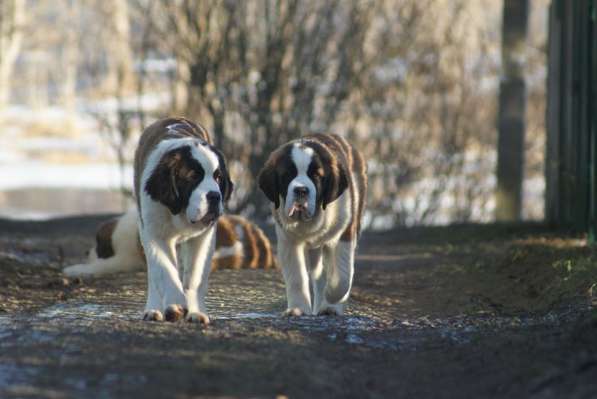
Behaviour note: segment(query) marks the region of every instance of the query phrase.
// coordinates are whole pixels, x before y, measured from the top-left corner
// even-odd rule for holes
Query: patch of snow
[[[74,165],[64,164],[54,164],[32,160],[28,161],[0,164],[0,190],[5,190],[32,187],[54,188],[69,187],[103,189],[115,189],[120,187],[120,171],[118,165],[113,163],[81,164]],[[124,177],[127,187],[132,187],[133,175],[132,165],[126,165],[124,172]]]
[[[171,98],[170,93],[166,92],[161,93],[152,93],[141,96],[132,96],[121,99],[121,101],[114,97],[88,103],[82,106],[86,112],[93,113],[104,113],[110,115],[116,116],[116,112],[120,109],[136,111],[139,107],[144,110],[149,111],[158,109],[168,104]]]
[[[153,59],[147,59],[144,61],[135,63],[135,71],[143,71],[153,73],[166,73],[171,72],[176,70],[177,61],[173,58],[159,59],[151,58]]]

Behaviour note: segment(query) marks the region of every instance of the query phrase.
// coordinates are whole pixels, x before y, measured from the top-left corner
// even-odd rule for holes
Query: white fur
[[[327,205],[326,209],[315,209],[316,187],[306,173],[313,154],[313,150],[295,143],[290,155],[298,171],[297,177],[290,183],[286,199],[282,198],[283,206],[273,210],[277,220],[276,229],[279,262],[285,279],[288,305],[285,314],[290,315],[331,313],[342,314],[344,305],[349,296],[354,272],[354,255],[356,247],[356,239],[349,242],[340,241],[340,237],[349,225],[352,217],[356,212],[357,197],[352,207],[350,188],[346,189],[336,200]],[[309,207],[313,202],[313,211],[309,210],[311,219],[298,221],[287,216],[294,200],[292,189],[295,182],[309,188]],[[313,293],[313,304],[310,296],[309,279]]]
[[[282,266],[282,270],[285,282],[287,299],[287,307],[286,314],[291,315],[311,314],[311,304],[309,288],[309,279],[305,260],[304,247],[304,243],[289,242],[288,237],[282,230],[280,226],[276,225],[277,243],[277,254],[279,261]]]
[[[213,256],[216,236],[214,226],[201,236],[185,242],[182,246],[184,263],[183,278],[183,286],[188,312],[187,319],[193,321],[205,320],[209,323],[205,302],[208,286],[208,279],[211,268],[212,254]]]
[[[145,264],[145,260],[137,247],[137,211],[133,208],[125,213],[118,221],[113,233],[112,242],[115,256],[105,259],[97,257],[96,249],[92,248],[89,254],[88,263],[80,264],[67,267],[62,271],[69,277],[90,276],[99,276],[119,272],[131,271],[136,269],[142,270]]]
[[[307,174],[308,169],[314,154],[313,148],[301,146],[297,143],[295,143],[291,151],[291,157],[297,169],[297,175],[289,184],[285,204],[285,208],[286,214],[289,214],[295,199],[294,189],[300,187],[309,189],[307,204],[308,217],[312,217],[315,213],[316,201],[316,188],[314,184]]]
[[[163,140],[150,154],[142,174],[140,187],[144,187],[163,155],[167,152],[185,145],[191,145],[191,154],[202,166],[205,172],[204,179],[191,194],[187,210],[177,215],[172,215],[166,206],[153,200],[144,190],[140,190],[141,216],[143,221],[140,225],[140,236],[146,255],[148,271],[148,294],[145,312],[149,314],[165,310],[170,305],[184,304],[189,311],[186,319],[208,321],[204,301],[207,290],[208,279],[215,243],[215,233],[216,224],[206,226],[199,222],[209,209],[206,194],[210,191],[215,191],[224,196],[212,175],[219,164],[217,156],[198,140],[190,138]],[[181,244],[183,267],[178,266],[176,244]],[[224,207],[220,200],[220,213]],[[183,275],[182,281],[180,275],[181,271]]]
[[[190,127],[188,125],[184,123],[179,122],[177,123],[171,124],[165,127],[168,129],[168,133],[176,133],[178,132],[177,128],[189,129],[188,128]]]
[[[233,256],[243,256],[244,252],[243,245],[241,241],[236,241],[232,246],[222,247],[215,250],[212,259],[218,259]]]

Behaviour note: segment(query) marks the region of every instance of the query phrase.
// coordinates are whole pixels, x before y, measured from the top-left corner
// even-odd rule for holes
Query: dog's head
[[[174,216],[184,212],[189,223],[193,224],[200,223],[207,225],[213,224],[222,213],[224,204],[230,197],[233,187],[223,154],[213,146],[200,140],[194,140],[168,151],[162,156],[147,181],[144,188],[146,193],[155,201],[159,202],[168,208]]]
[[[346,189],[348,185],[348,178],[346,167],[330,149],[318,141],[305,141],[290,142],[271,154],[259,176],[259,187],[273,204],[277,210],[282,203],[285,216],[292,220],[301,221],[307,221],[314,217],[320,209],[325,210],[327,205],[337,199]]]

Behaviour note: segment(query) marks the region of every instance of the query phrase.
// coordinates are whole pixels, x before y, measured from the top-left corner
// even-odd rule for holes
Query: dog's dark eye
[[[321,179],[323,177],[324,173],[323,169],[321,168],[319,168],[315,170],[314,171],[312,174],[312,178],[315,179]]]
[[[219,169],[215,171],[213,175],[214,180],[218,183],[220,183],[222,179],[222,174],[220,170]]]

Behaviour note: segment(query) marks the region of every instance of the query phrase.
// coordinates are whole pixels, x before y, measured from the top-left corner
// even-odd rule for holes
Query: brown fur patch
[[[218,219],[216,230],[216,248],[229,247],[233,245],[238,239],[237,234],[234,228],[234,225],[232,221],[229,217],[223,216]]]
[[[278,176],[287,171],[294,166],[290,156],[291,147],[289,145],[278,148],[270,155],[266,163],[260,172],[257,180],[260,188],[266,196],[274,205],[276,209],[280,206],[280,195],[284,196],[283,187],[279,187],[279,180]]]
[[[276,268],[275,258],[272,251],[271,244],[268,238],[266,237],[264,232],[260,229],[257,226],[253,225],[254,229],[254,234],[256,238],[257,245],[259,258],[257,262],[259,266],[264,269]]]
[[[243,217],[235,215],[227,215],[220,217],[218,222],[216,236],[216,249],[233,246],[236,242],[240,241],[243,248],[243,256],[233,255],[216,259],[212,262],[212,270],[219,269],[238,269],[242,268],[257,269],[259,268],[268,269],[275,267],[275,262],[271,247],[270,241],[260,228]]]
[[[188,205],[190,197],[194,189],[198,186],[205,175],[204,169],[201,165],[192,155],[190,146],[184,146],[167,152],[163,155],[147,180],[143,188],[146,193],[155,201],[160,203],[168,208],[173,215],[176,215],[183,211]]]
[[[361,152],[354,148],[352,148],[353,156],[353,172],[356,180],[355,183],[356,188],[360,195],[360,196],[357,208],[357,221],[355,235],[360,235],[362,226],[361,225],[365,206],[367,202],[368,182],[367,169],[367,165]]]
[[[109,258],[115,255],[113,244],[112,237],[117,224],[119,219],[115,218],[101,224],[98,229],[96,233],[96,253],[99,258]]]
[[[242,238],[241,240],[243,245],[244,259],[244,267],[246,268],[255,269],[259,267],[259,250],[257,244],[255,235],[252,228],[252,223],[242,217],[236,216],[232,216],[237,230],[242,230]]]
[[[232,256],[222,257],[217,259],[213,259],[212,262],[211,269],[212,271],[220,269],[232,269],[237,270],[243,268],[243,257],[236,255],[230,255]]]
[[[218,219],[216,231],[216,250],[233,246],[239,239],[234,227],[234,222],[227,216],[223,216]],[[233,255],[213,259],[212,264],[212,271],[218,269],[240,269],[243,265],[243,257],[239,255],[235,254]]]

